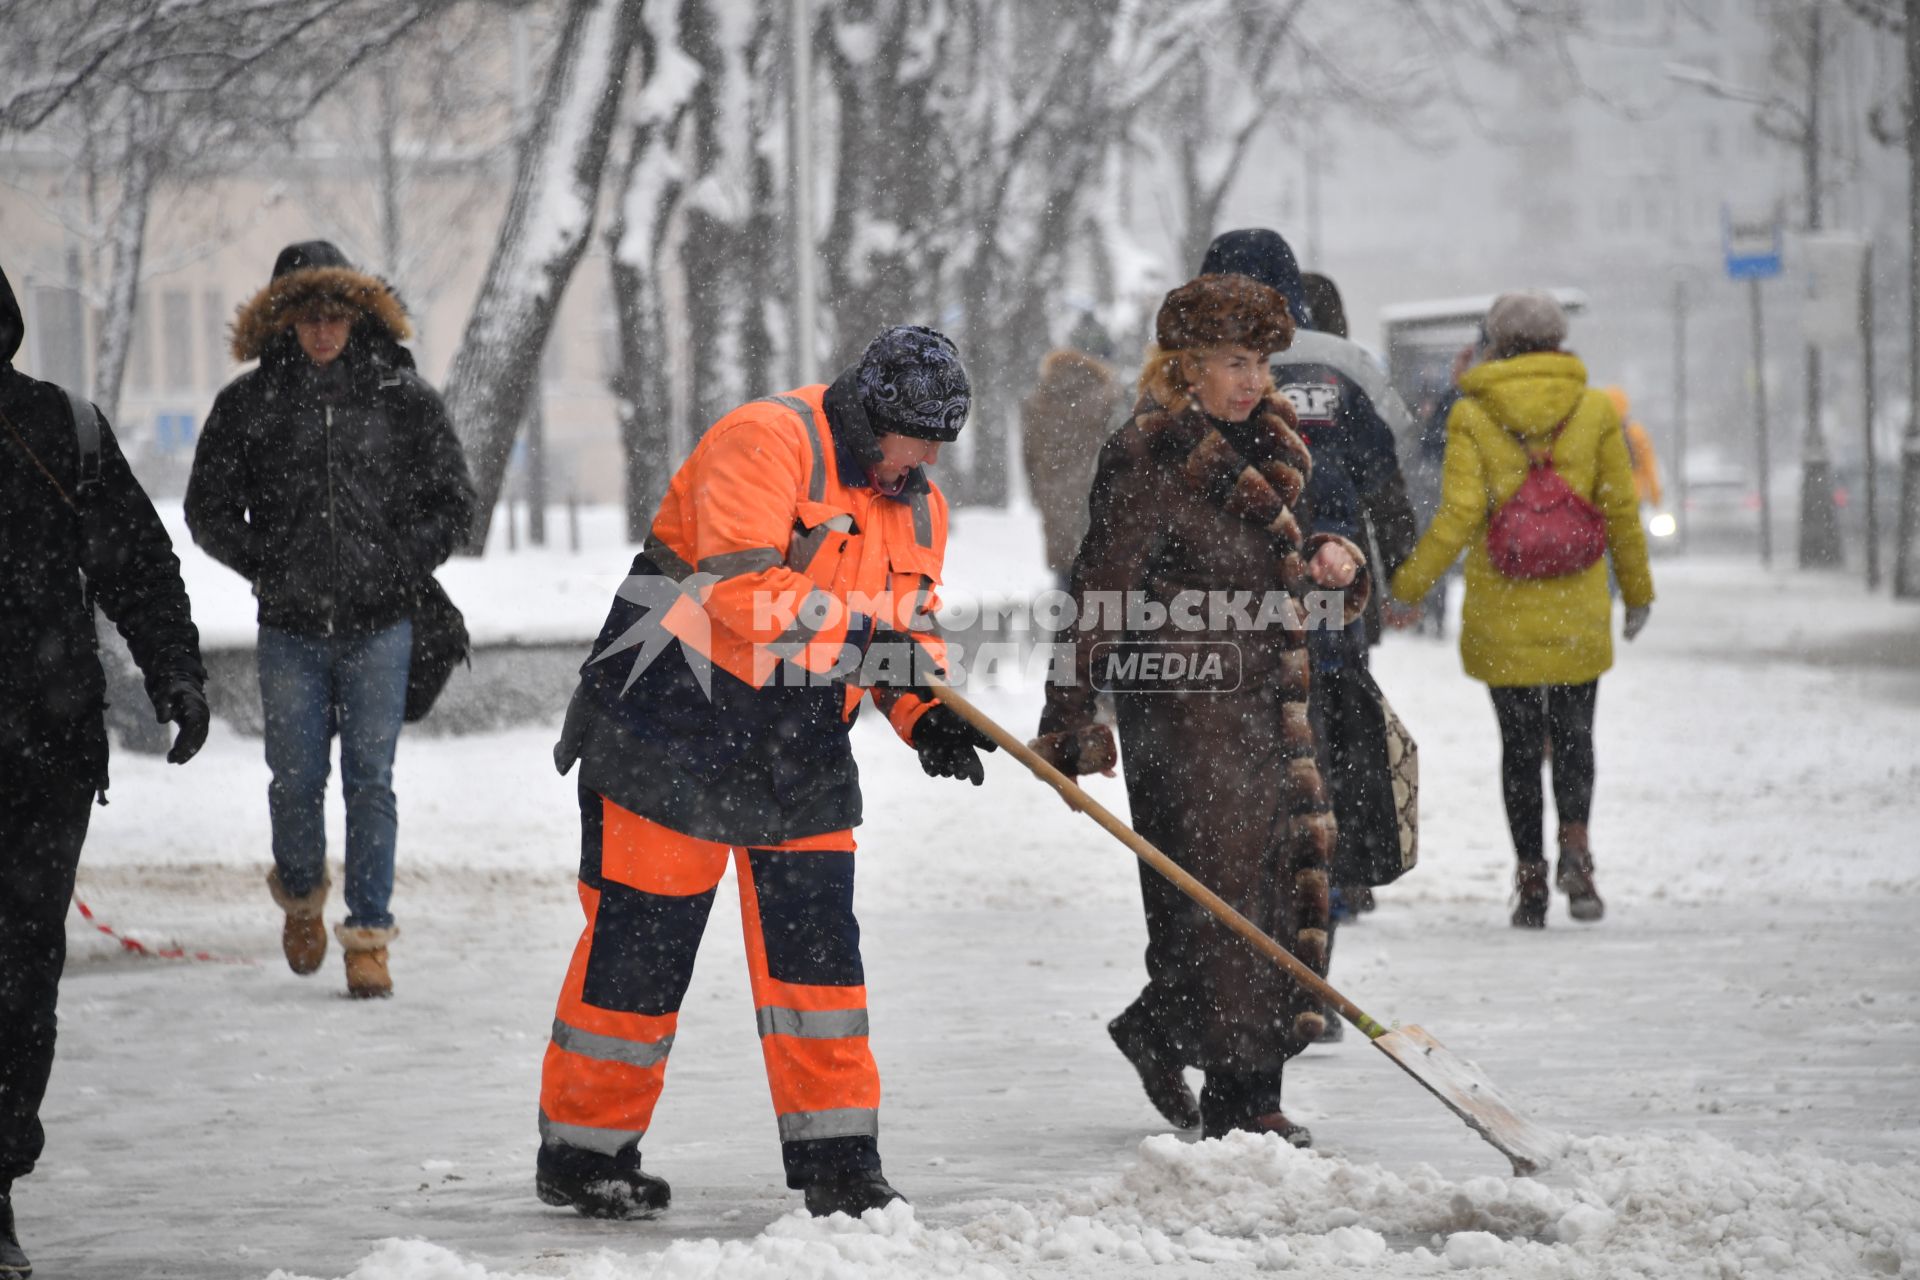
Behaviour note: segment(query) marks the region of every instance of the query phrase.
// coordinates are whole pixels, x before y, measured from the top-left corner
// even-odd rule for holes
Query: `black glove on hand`
[[[886,687],[917,694],[930,702],[937,696],[927,682],[928,674],[939,674],[939,666],[929,651],[905,633],[883,624],[876,624],[862,663],[860,682],[865,687]]]
[[[174,743],[166,757],[170,763],[183,764],[189,761],[202,747],[208,735],[210,720],[210,707],[199,684],[185,679],[174,679],[162,689],[156,720],[161,723],[173,722],[179,726]]]
[[[946,705],[936,704],[914,723],[912,740],[924,772],[931,777],[967,778],[977,787],[984,782],[984,769],[977,752],[983,749],[989,752],[998,751],[998,746],[992,739],[968,723]]]

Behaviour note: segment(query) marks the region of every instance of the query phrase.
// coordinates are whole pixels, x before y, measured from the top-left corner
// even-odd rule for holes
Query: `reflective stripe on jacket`
[[[879,494],[836,447],[820,384],[745,404],[714,423],[677,472],[586,666],[556,759],[564,769],[580,758],[584,783],[622,806],[681,833],[728,843],[767,843],[856,825],[861,803],[847,732],[862,695],[858,667],[875,623],[910,632],[942,663],[946,649],[931,627],[945,550],[947,512],[944,497],[930,485],[914,485],[896,498]],[[926,707],[919,699],[875,689],[875,699],[904,739]]]

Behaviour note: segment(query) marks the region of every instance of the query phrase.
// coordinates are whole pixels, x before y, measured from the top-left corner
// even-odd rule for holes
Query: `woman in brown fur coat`
[[[1300,508],[1312,467],[1289,406],[1272,388],[1266,355],[1289,344],[1293,327],[1282,295],[1243,276],[1203,276],[1170,293],[1159,312],[1134,414],[1103,449],[1090,502],[1090,527],[1074,564],[1071,589],[1080,612],[1074,680],[1051,686],[1035,747],[1069,774],[1111,771],[1117,756],[1111,732],[1093,719],[1096,690],[1113,688],[1133,826],[1317,971],[1325,969],[1328,865],[1336,834],[1307,719],[1306,625],[1340,626],[1360,615],[1367,587],[1359,548],[1336,535],[1303,536]],[[1236,1129],[1277,1133],[1299,1146],[1311,1139],[1280,1110],[1282,1067],[1324,1029],[1320,1006],[1264,958],[1143,864],[1149,982],[1109,1029],[1168,1121],[1216,1137]],[[1088,625],[1106,593],[1121,593],[1123,619]],[[1207,1078],[1197,1105],[1180,1071],[1190,1061]],[[1146,631],[1161,607],[1168,609],[1165,627]],[[1185,673],[1155,684],[1146,674]]]

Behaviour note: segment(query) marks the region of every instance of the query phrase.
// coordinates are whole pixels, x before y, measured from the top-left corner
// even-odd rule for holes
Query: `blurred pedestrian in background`
[[[392,995],[387,946],[399,932],[390,909],[398,831],[391,771],[406,708],[414,630],[412,616],[434,570],[467,534],[474,499],[463,456],[439,396],[417,374],[403,341],[413,334],[405,308],[386,282],[356,270],[332,243],[317,241],[290,245],[277,257],[270,282],[238,312],[232,331],[232,356],[260,363],[220,391],[201,435],[185,500],[185,516],[196,543],[249,581],[258,600],[258,648],[274,867],[268,889],[284,913],[283,953],[295,974],[318,970],[328,949],[323,914],[330,886],[326,863],[325,801],[332,739],[338,733],[346,808],[346,919],[335,928],[344,950],[348,993],[358,998]]]
[[[1107,363],[1089,352],[1069,346],[1050,351],[1041,362],[1039,382],[1022,404],[1022,452],[1031,498],[1041,518],[1047,567],[1062,588],[1087,525],[1087,500],[1098,452],[1113,428],[1125,391]]]
[[[1649,431],[1631,414],[1629,397],[1623,388],[1615,385],[1604,389],[1621,423],[1628,449],[1638,501],[1643,508],[1658,508],[1663,500],[1663,489],[1658,458]]]
[[[1626,605],[1625,636],[1632,640],[1647,622],[1654,592],[1625,437],[1609,398],[1590,387],[1582,360],[1562,348],[1568,329],[1564,311],[1548,293],[1502,294],[1486,315],[1484,361],[1460,374],[1462,396],[1449,414],[1440,512],[1391,582],[1397,599],[1418,602],[1464,549],[1466,590],[1460,644],[1465,673],[1490,687],[1502,741],[1502,792],[1517,863],[1515,927],[1543,928],[1551,896],[1544,851],[1542,770],[1546,744],[1551,741],[1554,798],[1559,822],[1559,860],[1555,877],[1575,920],[1598,921],[1605,909],[1596,887],[1588,827],[1595,780],[1593,726],[1599,677],[1612,666],[1611,603],[1607,585],[1609,556]],[[1543,577],[1502,570],[1489,549],[1489,535],[1525,483],[1562,483],[1571,493],[1552,516],[1521,512],[1537,522],[1557,520],[1580,507],[1604,533],[1603,552],[1576,570]]]

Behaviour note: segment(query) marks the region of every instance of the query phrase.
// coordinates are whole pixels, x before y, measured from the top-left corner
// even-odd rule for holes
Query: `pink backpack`
[[[1573,416],[1571,412],[1548,435],[1545,447],[1536,452],[1519,434],[1508,431],[1527,450],[1529,465],[1526,477],[1514,494],[1490,515],[1485,542],[1490,561],[1503,576],[1521,580],[1548,579],[1576,573],[1596,563],[1606,553],[1607,537],[1605,517],[1593,503],[1573,491],[1554,466],[1551,449]]]

